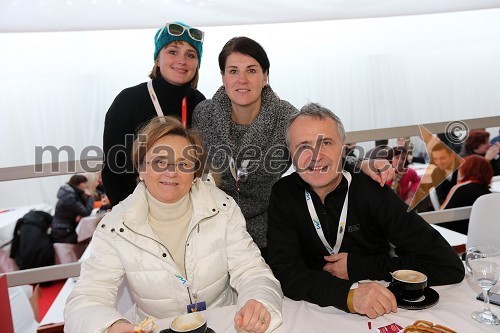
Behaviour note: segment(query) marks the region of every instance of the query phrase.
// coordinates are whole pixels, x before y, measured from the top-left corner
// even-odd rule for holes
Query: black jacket
[[[38,211],[32,210],[17,221],[14,232],[10,253],[10,257],[14,259],[17,265],[21,269],[27,269],[47,266],[55,264],[55,254],[51,237],[48,234],[48,230],[52,222],[52,216],[44,211]]]
[[[441,205],[444,202],[449,192],[453,186],[457,184],[458,169],[454,171],[450,181],[447,177],[445,170],[436,167],[433,171],[431,177],[433,186],[435,186],[436,194]]]
[[[136,86],[125,89],[119,93],[106,114],[103,137],[104,165],[102,172],[102,176],[105,192],[112,206],[117,204],[133,192],[137,184],[137,174],[132,161],[132,144],[140,127],[157,115],[156,111],[150,97],[147,87],[147,83],[142,83]],[[157,96],[164,115],[174,115],[180,117],[181,111],[182,99],[187,96],[188,126],[190,126],[192,113],[196,105],[205,99],[204,95],[187,84],[182,86],[175,86],[161,78],[153,79],[153,87]]]
[[[463,183],[452,192],[449,193],[450,197],[447,201],[446,206],[442,209],[448,209],[460,207],[472,206],[476,199],[483,195],[491,193],[489,186],[476,183]],[[451,230],[467,235],[468,231],[469,219],[463,219],[465,220],[460,220],[442,223],[439,225]]]
[[[52,228],[67,228],[75,231],[77,225],[76,218],[78,216],[84,217],[90,215],[93,208],[94,200],[93,196],[85,197],[83,191],[68,184],[61,186],[57,194],[58,200],[56,204],[54,216],[52,223]]]
[[[331,246],[335,243],[340,212],[347,192],[347,182],[345,177],[336,189],[327,195],[323,205],[318,197],[300,177],[296,172],[276,182],[273,188],[268,209],[268,262],[274,273],[281,283],[285,296],[295,300],[305,300],[323,306],[333,306],[347,311],[347,295],[352,284],[363,279],[380,280],[391,280],[390,272],[404,268],[417,270],[427,274],[429,285],[451,284],[460,282],[464,276],[464,268],[460,259],[443,237],[414,211],[407,212],[408,206],[387,186],[381,187],[367,176],[361,173],[352,173],[352,180],[349,195],[346,230],[340,251],[348,253],[348,272],[350,280],[341,280],[322,270],[326,262],[323,257],[329,254],[320,240],[312,223],[305,199],[305,188],[309,189],[325,235]],[[390,255],[391,247],[389,242],[395,246],[396,257]]]

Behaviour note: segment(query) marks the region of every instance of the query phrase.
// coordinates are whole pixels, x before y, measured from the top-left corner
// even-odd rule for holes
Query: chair
[[[79,243],[75,244],[67,243],[53,243],[56,259],[56,264],[63,264],[68,263],[77,262],[84,252],[88,244],[89,243]]]
[[[17,286],[9,288],[9,295],[14,327],[14,331],[17,333],[35,333],[39,324],[36,320],[33,308],[30,301],[28,293],[31,293],[26,289],[31,289],[31,286]]]
[[[18,266],[12,258],[10,258],[10,254],[6,251],[2,249],[0,249],[0,273],[3,273],[15,271],[19,270]]]
[[[467,240],[467,248],[476,245],[490,245],[500,249],[500,193],[491,193],[479,197],[472,206],[469,222],[469,226]]]
[[[435,211],[439,211],[440,209],[440,205],[438,197],[436,191],[435,187],[431,187],[429,190],[429,197],[433,207]]]
[[[38,327],[36,332],[39,333],[64,333],[64,323],[57,323],[53,324],[49,324],[41,326]]]

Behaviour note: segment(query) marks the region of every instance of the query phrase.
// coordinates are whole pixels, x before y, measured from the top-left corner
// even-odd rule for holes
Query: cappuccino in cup
[[[201,313],[197,312],[192,312],[194,313],[189,313],[178,317],[173,320],[170,326],[170,331],[176,333],[205,333],[207,329],[207,324],[206,319]]]
[[[420,272],[413,270],[399,270],[392,273],[392,281],[390,285],[392,290],[395,294],[396,297],[406,301],[417,302],[421,300],[424,293],[424,291],[427,286],[427,276]]]
[[[420,272],[412,270],[399,270],[393,273],[393,277],[397,279],[397,280],[414,283],[423,282],[427,280],[427,276],[424,274]]]

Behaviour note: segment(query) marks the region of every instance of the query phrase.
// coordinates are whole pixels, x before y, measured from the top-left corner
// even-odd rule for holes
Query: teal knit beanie
[[[158,30],[155,35],[155,43],[154,60],[156,61],[158,55],[161,50],[164,46],[169,44],[175,41],[183,41],[188,43],[196,50],[199,59],[198,63],[198,67],[200,67],[203,49],[203,41],[194,40],[190,35],[188,30],[193,28],[185,23],[179,22],[173,22],[176,24],[186,28],[180,36],[175,36],[170,34],[167,27],[168,23],[163,27]]]

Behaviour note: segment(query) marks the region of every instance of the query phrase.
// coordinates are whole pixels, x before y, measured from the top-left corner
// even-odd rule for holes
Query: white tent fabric
[[[310,101],[318,102],[330,108],[339,115],[348,131],[388,127],[498,115],[500,102],[500,8],[476,11],[381,18],[204,28],[206,35],[199,88],[209,99],[221,84],[217,56],[224,43],[233,36],[244,35],[258,40],[267,51],[271,61],[270,84],[280,97],[299,107]],[[0,108],[2,115],[0,126],[1,151],[0,168],[35,163],[35,147],[70,146],[79,160],[86,146],[101,147],[104,115],[117,93],[126,87],[146,81],[153,62],[153,29],[136,30],[41,33],[0,33]],[[70,176],[59,176],[30,180],[0,182],[0,207],[5,207],[46,202],[54,204],[57,190]],[[42,162],[52,161],[46,153]],[[68,160],[63,153],[59,159]]]

